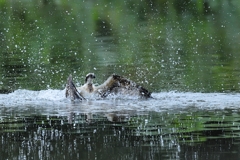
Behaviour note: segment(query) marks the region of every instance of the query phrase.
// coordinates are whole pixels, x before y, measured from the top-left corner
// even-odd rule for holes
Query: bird
[[[68,97],[68,96],[70,97],[72,101],[76,99],[85,100],[85,98],[80,94],[76,88],[75,84],[74,84],[72,79],[72,75],[69,75],[68,79],[67,80],[66,89],[65,96]]]
[[[93,81],[96,77],[94,73],[88,73],[86,76],[84,85],[77,87],[74,84],[72,79],[72,75],[69,75],[66,86],[66,97],[70,96],[71,100],[79,99],[80,100],[84,100],[88,98],[97,97],[105,98],[106,97],[111,94],[135,95],[136,95],[142,98],[152,98],[151,94],[148,90],[134,82],[124,77],[114,74],[108,77],[108,78],[105,82],[100,85],[97,85],[93,84]]]

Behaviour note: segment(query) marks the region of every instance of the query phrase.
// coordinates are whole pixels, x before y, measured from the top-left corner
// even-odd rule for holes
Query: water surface
[[[1,111],[1,155],[6,159],[54,159],[58,158],[63,159],[107,159],[110,155],[112,159],[220,159],[224,158],[239,159],[240,118],[239,111],[240,102],[239,98],[240,94],[208,93],[191,93],[171,92],[153,93],[153,99],[143,100],[132,97],[115,96],[104,99],[72,102],[64,97],[64,90],[44,90],[38,91],[18,90],[14,92],[6,95],[0,95]]]

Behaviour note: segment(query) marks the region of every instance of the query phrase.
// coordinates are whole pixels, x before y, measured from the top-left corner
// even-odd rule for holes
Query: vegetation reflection
[[[239,9],[240,0],[220,0],[216,1],[200,0],[123,0],[119,1],[99,0],[92,1],[66,0],[0,0],[0,57],[1,61],[0,70],[0,93],[8,93],[18,89],[39,90],[64,88],[66,79],[70,73],[74,75],[76,84],[82,83],[87,72],[95,72],[97,83],[103,82],[110,74],[115,73],[126,76],[154,92],[167,91],[214,92],[240,92],[240,74],[239,65],[240,61],[239,46],[240,34]],[[25,114],[26,110],[19,113],[1,105],[0,126],[0,150],[2,159],[51,159],[72,159],[73,157],[85,159],[109,159],[110,153],[113,158],[126,159],[178,159],[182,156],[186,159],[219,159],[220,154],[230,158],[229,150],[231,150],[231,158],[239,159],[239,111],[231,109],[219,110],[204,110],[191,108],[177,111],[133,113],[129,111],[109,113],[71,113],[67,116],[57,115],[46,115],[34,108],[33,114]]]
[[[1,46],[0,56],[3,62],[0,68],[0,92],[9,92],[20,88],[36,90],[50,88],[59,89],[64,87],[66,77],[71,73],[77,76],[76,80],[82,83],[83,76],[88,72],[97,72],[99,82],[113,72],[128,76],[154,91],[169,90],[214,92],[239,91],[239,44],[239,25],[238,16],[240,11],[238,7],[239,3],[237,0],[205,1],[200,0],[194,1],[181,0],[161,1],[138,1],[134,0],[126,1],[116,1],[112,2],[107,0],[90,1],[44,0],[40,1],[30,0],[12,1],[2,0],[0,4],[1,20],[0,28]]]
[[[203,111],[198,111],[179,114],[174,112],[167,112],[157,113],[153,112],[149,113],[144,112],[138,115],[126,111],[120,112],[101,114],[96,114],[92,113],[86,114],[78,114],[72,113],[67,116],[46,116],[42,115],[30,116],[19,115],[19,118],[13,115],[5,117],[1,117],[0,129],[1,139],[1,146],[6,146],[9,148],[1,149],[2,156],[7,158],[21,156],[17,158],[28,156],[33,158],[48,157],[53,151],[56,158],[64,152],[66,157],[93,158],[95,154],[105,156],[110,155],[109,150],[115,149],[115,153],[121,153],[121,148],[129,148],[126,153],[124,159],[129,158],[130,154],[135,157],[142,156],[148,158],[154,157],[154,158],[167,156],[169,158],[174,158],[181,153],[181,149],[185,144],[197,146],[203,143],[209,142],[213,139],[225,139],[226,143],[232,143],[232,138],[239,139],[240,135],[239,125],[239,112],[234,112],[230,110],[224,110],[224,112],[219,112],[216,110]],[[118,154],[110,156],[116,157],[123,156]],[[144,150],[144,147],[150,147],[149,150]],[[141,155],[138,155],[140,150],[142,150]],[[6,144],[14,144],[12,146]],[[7,152],[10,150],[14,152]],[[221,152],[223,148],[220,148]]]

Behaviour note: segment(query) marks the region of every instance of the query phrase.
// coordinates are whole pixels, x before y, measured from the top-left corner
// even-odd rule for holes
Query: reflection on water
[[[11,92],[20,88],[34,90],[51,89],[63,89],[66,78],[72,72],[77,82],[82,83],[85,75],[90,72],[95,72],[98,83],[102,83],[110,74],[115,73],[126,76],[155,92],[176,90],[181,91],[220,92],[239,91],[240,74],[238,65],[240,60],[239,47],[239,8],[234,7],[240,5],[238,0],[216,2],[214,1],[201,3],[193,0],[186,4],[179,1],[155,1],[151,5],[145,1],[133,3],[136,0],[113,2],[105,0],[99,0],[97,4],[93,1],[79,1],[71,3],[64,0],[42,1],[37,2],[29,0],[30,1],[4,1],[0,3],[0,40],[0,55],[2,62],[0,66],[0,92]]]
[[[18,90],[12,93],[6,94],[0,94],[0,151],[3,159],[105,159],[111,157],[111,159],[219,159],[224,158],[239,159],[240,117],[239,107],[240,103],[239,94],[211,93],[185,93],[171,92],[153,93],[153,98],[147,100],[137,99],[133,97],[116,96],[105,99],[72,102],[64,97],[64,90],[53,90],[49,89],[40,91]]]
[[[30,106],[22,112],[18,107],[9,109],[7,108],[1,108],[1,118],[0,129],[1,145],[1,155],[3,159],[79,159],[107,159],[111,157],[110,159],[222,159],[226,158],[235,159],[239,159],[240,123],[240,115],[239,111],[226,110],[201,110],[194,108],[179,109],[174,111],[156,112],[148,112],[124,111],[104,113],[97,113],[65,112],[64,115],[44,115],[45,108],[38,108]],[[67,108],[76,107],[81,108],[73,105]]]

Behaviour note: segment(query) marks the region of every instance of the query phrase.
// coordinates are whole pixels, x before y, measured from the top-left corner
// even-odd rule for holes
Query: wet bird
[[[83,100],[85,99],[78,91],[75,86],[75,85],[72,80],[72,75],[70,75],[67,80],[66,89],[65,96],[68,97],[68,95],[71,99],[72,100],[78,99]]]
[[[72,100],[77,99],[83,100],[86,98],[90,98],[99,96],[103,98],[108,96],[110,94],[118,94],[138,96],[140,97],[149,98],[151,97],[151,92],[141,86],[130,80],[121,76],[114,74],[109,77],[103,84],[97,86],[93,84],[93,80],[96,78],[94,74],[95,73],[88,73],[86,76],[84,85],[80,87],[75,87],[75,86],[72,80],[72,76],[70,75],[67,82],[66,89],[66,97],[70,96]]]

